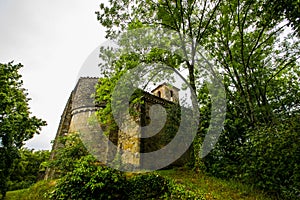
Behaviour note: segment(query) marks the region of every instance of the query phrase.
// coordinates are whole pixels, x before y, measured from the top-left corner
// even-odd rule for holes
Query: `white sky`
[[[6,63],[15,60],[14,64],[21,63],[25,66],[21,72],[23,76],[24,85],[32,99],[30,103],[31,110],[34,115],[47,121],[48,126],[44,127],[40,135],[37,135],[26,144],[27,147],[37,149],[51,149],[51,140],[54,139],[62,112],[69,96],[76,83],[79,71],[82,65],[91,52],[105,40],[104,35],[104,30],[97,21],[95,11],[99,10],[100,0],[7,0],[0,0],[0,63]]]

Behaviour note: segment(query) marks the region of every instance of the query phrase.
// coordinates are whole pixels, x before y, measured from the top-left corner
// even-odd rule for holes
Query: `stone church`
[[[83,136],[81,138],[89,151],[99,160],[105,164],[112,163],[117,160],[123,164],[138,169],[160,169],[159,163],[164,163],[164,158],[156,159],[157,156],[148,156],[150,152],[158,152],[158,156],[161,156],[158,150],[167,145],[173,138],[177,131],[178,126],[174,120],[175,116],[180,116],[180,110],[178,114],[179,100],[179,89],[166,83],[159,85],[149,93],[145,91],[142,91],[143,104],[137,106],[138,115],[135,119],[135,123],[142,127],[150,124],[153,117],[158,116],[159,123],[159,112],[151,110],[151,105],[159,105],[164,108],[168,108],[166,112],[167,116],[166,120],[159,130],[151,130],[157,133],[149,137],[140,137],[145,129],[134,128],[128,129],[127,134],[122,129],[108,134],[110,135],[104,135],[102,130],[106,128],[100,125],[97,121],[93,123],[93,117],[98,109],[105,107],[105,103],[95,103],[95,88],[99,78],[81,77],[78,81],[69,98],[63,111],[52,149],[51,159],[55,158],[55,150],[59,148],[63,148],[58,139],[60,137],[74,132],[78,132]],[[179,159],[178,155],[173,158],[168,157],[169,161],[165,161],[169,166],[174,165],[183,165],[190,160],[190,151],[189,147],[184,146],[179,148],[188,149]],[[51,176],[52,172],[48,172],[47,176]]]

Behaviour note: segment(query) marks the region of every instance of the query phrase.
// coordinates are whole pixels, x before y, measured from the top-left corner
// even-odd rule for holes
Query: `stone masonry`
[[[88,134],[81,138],[88,148],[89,151],[96,155],[99,160],[106,162],[110,162],[118,156],[120,157],[122,163],[142,169],[144,161],[140,155],[140,153],[150,152],[160,149],[172,140],[172,134],[167,136],[165,135],[166,130],[174,129],[174,134],[176,134],[176,124],[169,124],[169,126],[162,124],[161,127],[164,127],[160,130],[150,130],[158,133],[148,138],[140,138],[142,133],[140,131],[135,125],[134,128],[128,128],[126,133],[120,130],[116,133],[110,133],[108,138],[100,131],[101,125],[97,122],[96,113],[97,109],[105,106],[105,103],[99,104],[95,104],[95,87],[98,82],[98,78],[82,77],[78,81],[74,89],[71,93],[63,112],[53,145],[52,150],[51,159],[55,158],[55,150],[63,147],[58,140],[59,137],[74,132],[79,132],[81,135]],[[150,113],[157,113],[151,117],[160,116],[159,112],[151,111],[150,107],[156,104],[166,108],[172,106],[178,106],[179,98],[179,89],[173,86],[163,83],[150,92],[152,92],[152,94],[142,91],[142,98],[145,103],[141,105],[136,106],[136,109],[139,114],[135,121],[135,122],[141,126],[145,126],[149,124],[152,119],[150,121]],[[189,151],[188,151],[172,165],[182,165],[188,162],[190,158]],[[48,169],[46,173],[46,179],[53,176],[55,172],[52,170]],[[167,123],[172,117],[174,113],[167,113]],[[108,142],[111,142],[115,144],[117,148],[109,148]]]

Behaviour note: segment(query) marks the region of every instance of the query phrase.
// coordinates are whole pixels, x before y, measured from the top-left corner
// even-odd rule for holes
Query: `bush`
[[[117,199],[121,199],[124,193],[125,176],[119,172],[110,168],[102,166],[96,164],[94,158],[90,156],[85,156],[80,161],[75,164],[75,169],[71,172],[67,173],[64,177],[60,179],[53,192],[51,193],[50,198],[55,199]]]
[[[50,160],[44,164],[50,169],[55,171],[54,177],[50,177],[53,178],[57,178],[65,175],[69,172],[73,171],[75,168],[75,163],[76,163],[83,157],[88,155],[89,154],[83,143],[80,138],[79,134],[74,132],[72,132],[65,136],[60,136],[58,139],[59,144],[62,146],[55,150],[54,149],[55,153],[54,159]]]
[[[133,199],[131,200],[142,199],[194,199],[192,200],[199,199],[204,199],[204,197],[196,195],[195,193],[186,189],[183,185],[174,183],[171,179],[167,179],[160,175],[155,173],[145,173],[143,174],[136,175],[129,179],[126,190],[127,190],[127,199]]]
[[[144,174],[136,175],[129,179],[127,184],[126,191],[129,200],[130,199],[157,199],[164,195],[164,194],[169,192],[168,183],[168,181],[163,177],[157,174],[151,173],[148,173]]]
[[[50,195],[51,199],[106,199],[184,199],[202,199],[192,192],[186,190],[183,186],[176,184],[170,180],[163,177],[155,173],[146,173],[135,175],[126,178],[125,174],[119,171],[97,164],[94,158],[90,156],[86,156],[76,163],[73,171],[68,173],[60,179]]]
[[[243,164],[241,167],[243,173],[239,175],[246,182],[254,184],[260,188],[264,189],[273,193],[282,195],[286,199],[295,199],[300,197],[300,145],[300,129],[299,118],[290,118],[289,120],[271,127],[264,127],[248,132],[247,137],[249,138],[243,149]]]
[[[22,199],[25,200],[32,200],[34,199],[45,200],[49,199],[49,191],[50,191],[54,188],[55,182],[56,181],[39,181],[28,189],[23,195]]]
[[[7,190],[10,191],[19,190],[21,189],[28,188],[34,184],[36,182],[32,181],[24,181],[16,182],[8,181],[7,184],[9,189]]]
[[[205,200],[205,198],[202,194],[200,195],[188,190],[184,185],[174,183],[172,180],[169,180],[168,186],[169,188],[170,193],[165,194],[164,199],[183,199],[200,200]]]
[[[252,185],[269,193],[285,199],[298,199],[300,196],[300,141],[300,118],[297,114],[279,120],[275,123],[271,125],[261,125],[251,129],[246,130],[234,131],[228,127],[221,136],[219,142],[215,148],[204,160],[208,172],[217,177],[229,179],[237,179]]]

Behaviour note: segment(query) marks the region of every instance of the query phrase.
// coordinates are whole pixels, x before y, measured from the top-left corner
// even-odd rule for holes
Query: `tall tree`
[[[278,150],[283,138],[290,134],[290,130],[286,128],[280,129],[276,127],[289,127],[297,117],[291,117],[299,115],[300,106],[299,95],[299,83],[300,79],[299,66],[299,39],[291,34],[284,36],[283,32],[290,23],[282,18],[270,18],[265,9],[265,1],[255,0],[224,0],[220,5],[216,19],[212,23],[215,34],[207,38],[207,48],[215,60],[215,64],[221,66],[227,95],[227,108],[225,128],[213,153],[204,159],[209,171],[216,175],[228,178],[236,176],[238,177],[247,176],[250,183],[254,175],[259,174],[263,177],[257,178],[263,182],[267,182],[268,172],[274,177],[275,173],[282,174],[277,166],[285,166],[284,163],[266,162],[266,150],[258,146],[266,147],[267,151],[273,151],[280,158],[286,157],[283,152],[288,151],[296,159],[295,151],[289,148],[295,145],[292,139],[288,141],[282,150]],[[253,156],[252,152],[259,152],[260,157]],[[244,168],[252,172],[248,176],[245,172]],[[205,109],[202,117],[209,116]],[[277,129],[284,130],[280,134],[276,133]],[[270,166],[273,170],[266,170],[266,165]],[[286,174],[291,175],[291,167]],[[257,168],[261,173],[253,173]],[[277,185],[276,181],[272,180],[272,185]],[[260,165],[260,161],[266,163],[264,166]],[[253,150],[247,152],[247,148]],[[264,128],[269,131],[263,132]],[[294,135],[298,133],[291,131]],[[275,187],[280,188],[280,184]]]
[[[291,43],[287,42],[292,38],[286,38],[280,42],[280,35],[287,26],[289,22],[285,22],[280,19],[276,20],[269,18],[263,10],[265,1],[239,0],[233,1],[223,1],[217,13],[219,17],[213,22],[215,34],[209,38],[207,47],[216,61],[216,64],[221,65],[224,72],[225,81],[229,103],[234,106],[238,114],[237,118],[246,118],[247,122],[250,126],[261,122],[268,123],[272,120],[273,110],[276,109],[270,105],[274,102],[275,96],[271,96],[271,91],[279,91],[283,83],[279,84],[278,78],[282,76],[284,71],[290,71],[297,68],[297,59],[299,59],[299,42],[295,40]]]
[[[13,162],[18,156],[18,149],[20,149],[26,140],[32,138],[35,133],[39,133],[41,127],[46,125],[46,122],[32,115],[31,117],[28,104],[29,99],[27,96],[26,90],[22,86],[23,83],[21,79],[21,75],[19,73],[19,69],[23,66],[20,64],[15,65],[11,62],[7,64],[0,64],[0,136],[0,189],[2,194],[2,198],[4,198],[7,190],[7,182]]]
[[[269,126],[278,120],[298,111],[300,107],[298,94],[299,88],[299,58],[300,52],[298,39],[289,33],[284,39],[281,33],[292,23],[295,27],[299,18],[297,14],[298,5],[292,8],[296,1],[292,0],[286,2],[294,2],[290,5],[285,3],[278,7],[279,1],[274,2],[262,0],[222,0],[218,1],[194,0],[180,0],[138,1],[134,2],[123,0],[111,0],[109,7],[102,4],[98,13],[98,19],[103,26],[107,28],[107,37],[112,38],[118,33],[130,28],[130,24],[137,22],[146,25],[167,28],[176,32],[183,43],[181,47],[184,53],[181,62],[185,63],[185,67],[189,72],[189,81],[194,90],[199,88],[196,77],[200,73],[196,67],[197,44],[204,46],[214,60],[214,64],[219,68],[224,77],[223,82],[225,86],[227,99],[227,117],[223,137],[218,141],[219,146],[214,152],[212,160],[207,167],[212,170],[214,164],[219,165],[215,170],[228,175],[234,174],[241,169],[241,155],[238,151],[249,139],[246,132],[262,125]],[[204,86],[197,91],[201,105],[200,109],[203,114],[199,132],[206,134],[210,124],[211,110],[211,102],[208,87]],[[184,38],[193,38],[193,42],[185,43]]]
[[[221,1],[222,0],[178,0],[174,1],[168,0],[154,0],[150,1],[146,0],[138,1],[116,0],[110,0],[108,7],[101,3],[99,13],[97,11],[98,19],[103,26],[107,28],[106,32],[108,38],[112,38],[117,34],[128,29],[131,23],[137,21],[145,25],[166,28],[175,31],[178,35],[182,42],[182,52],[184,52],[183,58],[185,58],[184,63],[185,63],[184,67],[188,69],[189,77],[189,83],[196,93],[196,83],[195,76],[197,72],[195,68],[196,62],[195,58],[197,49],[197,45],[202,43],[204,38],[206,38],[210,33],[209,26]],[[185,43],[184,40],[188,38],[192,39],[190,43]]]

